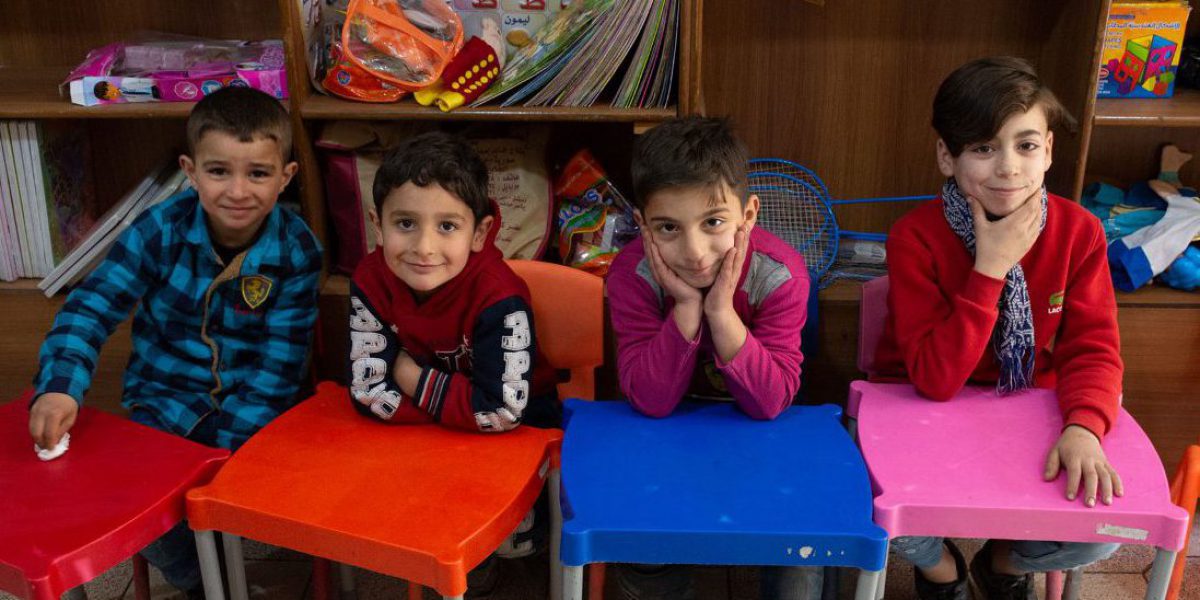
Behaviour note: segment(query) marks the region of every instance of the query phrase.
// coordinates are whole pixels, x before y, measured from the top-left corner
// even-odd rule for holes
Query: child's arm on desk
[[[30,433],[41,448],[53,448],[72,425],[88,388],[102,347],[112,333],[142,297],[155,274],[161,241],[155,233],[158,226],[149,213],[144,213],[120,236],[100,265],[69,294],[41,348],[39,356],[39,372],[35,381],[36,394],[30,416]]]
[[[458,429],[486,432],[503,432],[517,428],[530,398],[536,352],[536,339],[531,309],[522,297],[510,296],[482,310],[474,327],[470,352],[470,372],[448,372],[429,365],[420,365],[402,350],[397,358],[395,376],[401,390],[436,421]]]
[[[1109,504],[1113,495],[1122,496],[1121,481],[1114,468],[1108,463],[1100,442],[1115,422],[1119,411],[1123,365],[1119,352],[1119,338],[1116,303],[1106,255],[1105,239],[1100,223],[1091,220],[1091,238],[1064,292],[1064,306],[1054,349],[1054,361],[1058,374],[1056,391],[1066,427],[1059,441],[1051,451],[1047,463],[1047,479],[1054,479],[1061,466],[1067,470],[1066,494],[1069,499],[1074,499],[1081,479],[1084,485],[1084,501],[1090,505],[1098,498]]]
[[[753,325],[748,329],[734,309],[733,298],[747,255],[749,232],[745,229],[737,231],[735,245],[724,257],[719,275],[705,298],[705,316],[712,332],[712,338],[717,356],[717,364],[735,401],[741,409],[753,418],[768,419],[776,417],[789,406],[799,387],[801,361],[800,338],[806,317],[808,278],[794,276],[766,297],[755,316]]]
[[[642,240],[645,264],[649,266],[651,279],[662,289],[662,297],[638,270],[639,265],[629,263],[627,257],[619,256],[609,274],[607,286],[612,323],[617,342],[619,385],[634,408],[644,414],[656,417],[668,416],[680,402],[690,382],[695,365],[700,336],[703,306],[700,292],[686,283],[664,263],[650,235],[643,231]],[[669,312],[663,309],[668,297],[675,302]]]
[[[360,413],[385,421],[401,423],[425,423],[433,420],[432,416],[413,402],[411,397],[405,397],[397,381],[396,368],[400,356],[405,356],[398,337],[370,303],[365,293],[352,281],[350,292],[348,376],[351,397],[354,405]]]

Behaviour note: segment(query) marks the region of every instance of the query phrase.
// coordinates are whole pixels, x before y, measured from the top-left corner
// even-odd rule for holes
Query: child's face
[[[958,157],[953,157],[942,140],[937,141],[937,157],[940,170],[947,177],[954,176],[962,192],[978,200],[987,213],[995,217],[1005,217],[1013,212],[1031,197],[1040,192],[1046,171],[1050,168],[1053,134],[1049,131],[1044,110],[1039,104],[1028,111],[1009,117],[993,139],[966,145]]]
[[[240,247],[250,242],[277,202],[278,195],[282,192],[297,170],[296,162],[284,164],[278,143],[266,137],[256,137],[252,142],[242,142],[232,135],[218,131],[211,131],[204,134],[195,146],[194,157],[180,156],[180,164],[196,190],[203,209],[207,214],[214,241],[226,247]]]
[[[494,217],[488,216],[476,223],[468,204],[435,183],[421,188],[410,181],[391,191],[382,204],[380,215],[372,212],[371,216],[388,268],[420,297],[432,293],[463,271],[471,253],[482,251]]]
[[[698,289],[710,287],[714,282],[725,254],[734,244],[736,231],[744,223],[754,224],[758,208],[758,197],[751,195],[744,208],[735,193],[723,183],[718,190],[701,186],[667,188],[654,193],[647,199],[644,209],[636,213],[639,225],[648,229],[667,266],[689,285]]]

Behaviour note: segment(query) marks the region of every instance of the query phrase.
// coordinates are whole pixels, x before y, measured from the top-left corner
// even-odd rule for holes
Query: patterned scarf
[[[997,360],[1000,364],[1000,376],[996,386],[998,394],[1006,394],[1031,387],[1033,382],[1035,347],[1032,309],[1022,265],[1018,263],[1006,274],[1004,287],[999,303],[999,314],[998,321],[992,333],[992,347]],[[955,180],[951,176],[943,186],[942,195],[945,217],[951,228],[963,242],[973,257],[976,243],[972,213],[964,195],[960,191]],[[1039,232],[1044,228],[1046,220],[1047,194],[1044,185],[1041,192],[1041,218]]]

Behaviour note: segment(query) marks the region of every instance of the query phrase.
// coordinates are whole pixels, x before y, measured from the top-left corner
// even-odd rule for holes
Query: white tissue
[[[70,438],[70,434],[66,433],[54,447],[50,449],[43,449],[35,443],[34,449],[39,459],[43,461],[49,461],[58,458],[68,450]]]

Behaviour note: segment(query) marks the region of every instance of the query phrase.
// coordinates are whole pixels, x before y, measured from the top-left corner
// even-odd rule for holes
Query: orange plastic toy
[[[1200,445],[1192,445],[1187,448],[1174,476],[1171,486],[1172,501],[1177,505],[1183,508],[1189,514],[1188,535],[1174,567],[1167,594],[1167,600],[1177,600],[1182,590],[1182,583],[1188,548],[1188,540],[1195,524],[1197,504],[1200,499]]]
[[[82,408],[71,431],[70,450],[60,457],[44,463],[37,458],[28,430],[31,390],[18,399],[0,407],[0,516],[0,588],[21,598],[41,600],[58,599],[66,591],[90,580],[134,554],[172,528],[184,515],[184,494],[188,489],[207,482],[230,454],[227,450],[210,448],[88,407]],[[135,594],[140,599],[150,598],[144,561],[135,558]]]
[[[466,573],[494,550],[519,524],[545,485],[550,485],[552,514],[551,555],[553,580],[558,583],[558,541],[560,534],[558,454],[563,432],[524,427],[496,436],[454,431],[435,425],[396,426],[365,419],[353,409],[346,388],[326,382],[319,385],[316,395],[276,419],[244,445],[209,485],[188,493],[188,519],[197,532],[208,600],[223,600],[212,531],[224,531],[232,597],[247,598],[239,535],[431,586],[445,597],[460,597],[466,590]],[[602,280],[560,265],[514,261],[513,268],[529,282],[533,296],[534,318],[544,355],[556,367],[571,371],[574,379],[559,386],[560,394],[592,396],[592,372],[602,358]],[[480,456],[504,457],[493,465],[481,463]]]

